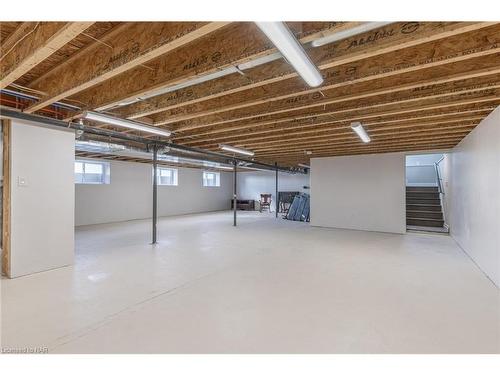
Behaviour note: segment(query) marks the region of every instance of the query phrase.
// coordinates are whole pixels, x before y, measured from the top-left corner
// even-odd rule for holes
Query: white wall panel
[[[405,233],[406,229],[405,214],[405,155],[400,153],[319,158],[312,158],[311,163],[311,224],[316,226],[399,233]]]
[[[449,210],[448,216],[451,234],[456,241],[491,279],[496,285],[500,287],[500,107],[498,107],[452,150],[450,168],[450,190],[451,196],[448,200]]]
[[[27,122],[12,120],[11,163],[11,276],[16,277],[72,264],[74,252],[74,132],[38,126]]]

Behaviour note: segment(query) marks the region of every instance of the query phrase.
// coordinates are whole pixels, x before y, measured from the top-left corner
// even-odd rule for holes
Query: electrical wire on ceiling
[[[35,32],[38,27],[40,23],[41,22],[37,22],[33,28],[32,30],[27,33],[21,38],[17,41],[14,44],[10,49],[1,56],[0,57],[0,61],[10,53],[17,45],[34,32]]]
[[[29,92],[40,95],[47,95],[47,93],[39,90],[37,90],[24,86],[14,83],[10,83],[12,84],[8,85],[19,90]]]

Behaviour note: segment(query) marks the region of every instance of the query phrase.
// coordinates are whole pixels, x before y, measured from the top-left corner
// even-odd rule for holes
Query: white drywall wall
[[[311,159],[311,224],[316,226],[399,233],[406,233],[405,210],[405,156],[401,153],[390,153],[386,154],[316,158]]]
[[[267,171],[253,171],[251,172],[242,172],[238,173],[237,190],[238,199],[252,199],[256,201],[260,201],[260,194],[272,193],[272,199],[273,205],[272,210],[274,210],[275,194],[275,172]],[[310,182],[309,178],[309,174],[299,174],[279,173],[278,180],[278,191],[297,191],[309,193],[309,189],[304,189],[304,186],[309,186]]]
[[[12,120],[11,163],[11,277],[17,277],[72,264],[74,251],[74,132],[38,126],[18,120]],[[22,187],[20,180],[25,181]]]
[[[449,202],[449,217],[451,235],[493,282],[500,287],[500,106],[494,111],[452,150],[451,157],[450,185],[451,195]]]
[[[147,164],[110,161],[110,184],[101,185],[75,184],[75,225],[84,225],[150,218],[152,214],[152,166]],[[221,172],[221,187],[202,187],[202,169],[178,168],[178,186],[158,186],[158,216],[165,216],[222,210],[229,209],[232,195],[232,174],[227,172]]]

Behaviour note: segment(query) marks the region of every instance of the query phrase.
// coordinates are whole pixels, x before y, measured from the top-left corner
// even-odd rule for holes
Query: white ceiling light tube
[[[225,151],[234,152],[232,153],[237,153],[249,156],[254,156],[254,152],[241,148],[234,147],[229,145],[221,144],[220,143],[219,148]]]
[[[294,68],[309,86],[316,87],[323,83],[323,79],[318,69],[312,62],[298,41],[283,22],[255,22],[260,29],[271,41],[284,57]]]
[[[310,169],[310,166],[306,164],[299,163],[298,166],[303,168]]]
[[[161,129],[141,124],[137,122],[129,120],[119,118],[95,112],[87,111],[81,116],[88,120],[105,123],[111,125],[117,126],[149,133],[161,136],[169,137],[172,133],[170,131]]]
[[[337,32],[327,36],[314,40],[311,44],[314,48],[345,39],[349,37],[357,35],[391,24],[393,22],[367,22],[358,26],[342,31]]]
[[[355,122],[351,123],[351,128],[354,130],[364,143],[367,143],[371,141],[370,137],[368,135],[360,122]]]

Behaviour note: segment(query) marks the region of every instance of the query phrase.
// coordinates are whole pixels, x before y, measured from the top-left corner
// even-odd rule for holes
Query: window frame
[[[205,187],[217,188],[221,186],[220,181],[220,172],[216,171],[214,171],[204,170],[202,173],[202,186]],[[213,174],[215,177],[215,184],[213,185],[208,185],[204,183],[207,181],[209,180],[204,176],[207,174]]]
[[[157,172],[156,181],[158,186],[178,186],[178,170],[177,168],[169,167],[157,167]],[[172,184],[168,183],[161,183],[161,171],[163,170],[168,170],[173,172],[172,181],[173,179]],[[153,168],[152,174],[154,175],[154,170]]]
[[[74,183],[84,185],[105,185],[110,184],[110,163],[105,161],[95,160],[79,159],[75,159],[74,164]],[[99,165],[102,171],[103,172],[99,173],[100,177],[99,181],[93,181],[89,179],[85,180],[85,176],[90,174],[97,175],[97,173],[86,173],[86,164],[91,165]],[[80,173],[77,172],[77,163],[80,163],[82,166],[82,172]],[[78,178],[78,175],[81,175],[81,179]]]

